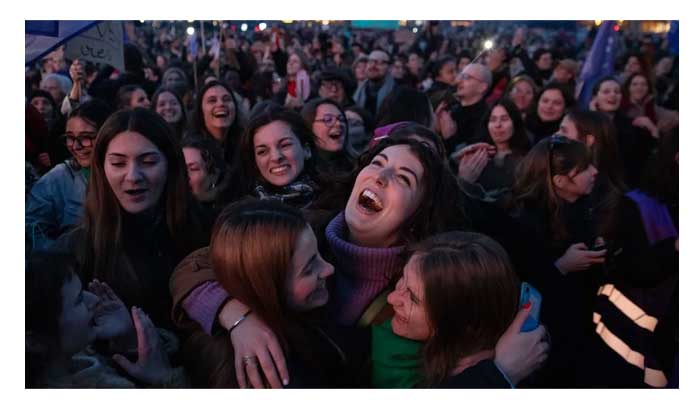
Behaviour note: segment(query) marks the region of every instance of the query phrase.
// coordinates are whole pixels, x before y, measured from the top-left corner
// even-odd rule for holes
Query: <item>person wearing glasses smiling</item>
[[[355,103],[365,108],[368,112],[374,116],[376,115],[383,100],[394,89],[395,81],[389,72],[389,64],[391,60],[388,54],[382,50],[375,50],[370,53],[366,67],[367,80],[360,84],[353,97]]]
[[[348,123],[340,105],[331,99],[315,99],[306,104],[302,110],[301,115],[308,129],[313,133],[319,159],[319,172],[334,174],[350,172],[354,166],[352,159],[348,151]]]
[[[31,238],[32,248],[39,249],[46,248],[66,229],[77,224],[82,216],[93,145],[98,131],[113,110],[103,101],[95,99],[84,103],[69,114],[63,141],[73,157],[56,166],[39,180],[33,187],[29,195],[25,212],[25,224],[26,234]]]

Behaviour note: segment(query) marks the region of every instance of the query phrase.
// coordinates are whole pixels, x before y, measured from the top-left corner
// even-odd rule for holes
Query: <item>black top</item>
[[[454,152],[457,146],[462,143],[471,144],[480,141],[482,134],[482,121],[487,111],[488,107],[483,97],[480,101],[472,105],[459,107],[454,111],[452,115],[457,125],[457,133],[445,141],[445,144],[448,154]]]
[[[492,388],[508,389],[512,387],[491,359],[487,359],[481,361],[475,365],[467,368],[458,374],[450,377],[438,385],[437,388],[458,389]]]

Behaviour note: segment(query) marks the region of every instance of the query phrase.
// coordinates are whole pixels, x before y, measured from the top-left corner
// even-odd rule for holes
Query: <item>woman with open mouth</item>
[[[319,195],[319,177],[316,171],[316,148],[312,134],[306,127],[302,118],[296,113],[277,106],[271,106],[271,108],[256,114],[249,123],[240,141],[241,150],[234,174],[238,181],[234,188],[238,191],[233,198],[252,197],[260,199],[278,200],[297,208],[307,208]]]
[[[338,103],[330,99],[315,99],[306,104],[301,111],[301,115],[305,122],[308,129],[313,133],[318,155],[318,167],[321,172],[333,175],[348,173],[354,168],[354,163],[349,151],[348,124],[346,117]]]
[[[35,183],[28,197],[25,212],[25,232],[30,241],[30,247],[34,249],[46,249],[63,233],[80,223],[83,211],[93,149],[97,133],[112,111],[107,104],[99,100],[90,100],[71,112],[66,123],[66,131],[62,138],[72,157],[56,166]]]
[[[172,327],[168,281],[174,267],[183,256],[207,243],[208,227],[206,221],[201,220],[197,206],[188,188],[186,169],[182,153],[167,124],[159,115],[147,109],[138,108],[116,112],[108,119],[98,133],[90,166],[90,177],[85,205],[85,217],[78,227],[60,237],[55,244],[56,249],[76,254],[79,261],[78,273],[83,282],[99,279],[109,284],[128,306],[139,305],[151,316],[157,325],[166,328]]]
[[[232,91],[222,82],[213,80],[203,86],[197,95],[197,102],[192,123],[192,129],[188,134],[209,136],[222,145],[226,162],[233,166],[238,155],[237,147],[241,132],[241,126],[238,105]]]
[[[648,117],[638,117],[634,119],[627,117],[622,109],[622,88],[619,82],[611,75],[600,79],[593,88],[590,108],[595,111],[603,112],[613,121],[616,131],[618,147],[623,165],[625,183],[632,189],[637,188],[649,157],[658,146],[658,130]]]

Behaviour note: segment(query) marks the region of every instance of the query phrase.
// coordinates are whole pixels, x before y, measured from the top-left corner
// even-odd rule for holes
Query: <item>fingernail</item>
[[[289,380],[288,379],[284,379],[283,382],[284,386],[287,386],[289,384]]]
[[[531,303],[529,300],[528,302],[524,304],[523,309],[527,309],[526,310],[530,308],[531,307]]]

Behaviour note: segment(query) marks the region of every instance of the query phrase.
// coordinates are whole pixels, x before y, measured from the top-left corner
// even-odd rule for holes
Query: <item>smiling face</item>
[[[206,90],[201,101],[203,116],[205,127],[212,135],[217,140],[222,142],[225,138],[225,132],[230,128],[234,121],[236,116],[236,112],[234,100],[231,94],[223,86],[214,86]]]
[[[83,168],[89,168],[94,148],[94,140],[97,135],[94,125],[88,122],[84,119],[80,117],[73,117],[68,120],[66,124],[66,129],[65,136],[73,139],[73,143],[71,146],[67,146],[71,154]],[[84,139],[85,138],[91,138],[91,146],[83,146],[80,139]]]
[[[563,94],[558,89],[550,89],[545,91],[544,91],[539,100],[537,111],[538,115],[542,121],[547,122],[559,120],[563,116],[565,109],[565,102]]]
[[[150,140],[136,132],[126,131],[116,135],[110,142],[107,148],[104,164],[105,175],[114,194],[123,209],[130,214],[136,214],[150,209],[156,205],[161,197],[167,182],[167,176],[168,162],[165,155]]]
[[[598,92],[594,98],[598,110],[602,112],[615,112],[619,109],[622,97],[621,88],[618,82],[609,79],[601,84]]]
[[[368,80],[380,80],[384,78],[388,70],[389,66],[389,58],[387,54],[382,51],[374,51],[370,54],[366,70]]]
[[[357,176],[353,189],[345,209],[345,218],[350,231],[350,240],[355,244],[367,247],[389,247],[398,243],[400,230],[417,210],[423,198],[424,192],[423,180],[424,176],[424,168],[418,157],[413,153],[408,145],[395,145],[382,150]]]
[[[521,112],[527,110],[532,103],[534,99],[534,91],[532,86],[528,82],[524,81],[520,81],[514,85],[510,93],[510,97],[517,107]]]
[[[627,76],[632,75],[632,74],[641,72],[641,64],[639,60],[636,56],[632,56],[628,58],[624,68],[624,72]]]
[[[403,271],[403,275],[396,285],[395,289],[387,296],[387,302],[392,305],[394,311],[394,315],[391,321],[392,331],[397,335],[409,339],[419,341],[427,341],[431,335],[431,331],[426,309],[425,304],[425,296],[424,283],[418,271],[420,259],[420,254],[414,254],[409,260]]]
[[[288,271],[286,282],[287,304],[290,309],[300,312],[307,311],[323,306],[327,303],[329,295],[326,285],[326,279],[334,273],[334,267],[323,259],[318,250],[317,240],[311,228],[307,226],[298,237],[291,262],[291,267]]]
[[[165,119],[169,123],[174,124],[180,121],[183,115],[182,108],[181,110],[180,104],[177,99],[172,93],[166,91],[161,93],[158,97],[156,101],[155,111]]]
[[[138,107],[145,108],[150,108],[150,101],[147,96],[146,92],[141,88],[135,90],[131,93],[130,104],[130,108],[134,108]]]
[[[322,104],[317,107],[312,129],[315,138],[315,142],[318,148],[325,151],[334,153],[342,150],[345,140],[347,128],[347,123],[342,112],[338,108],[331,104]],[[330,121],[331,125],[327,125]]]
[[[547,52],[542,54],[536,62],[536,66],[537,66],[539,70],[546,71],[550,70],[552,67],[553,62],[552,55],[551,53]]]
[[[308,148],[304,148],[298,138],[287,123],[278,120],[263,126],[255,132],[253,142],[256,166],[261,177],[270,184],[280,187],[287,185],[297,179],[304,168],[305,159],[311,156]]]
[[[60,339],[60,350],[62,354],[68,355],[72,355],[82,350],[89,344],[95,340],[96,334],[94,322],[94,310],[98,300],[96,296],[89,292],[82,290],[82,283],[76,274],[72,274],[71,280],[65,281],[61,290],[62,304],[62,311],[58,318],[58,323]]]
[[[629,90],[630,100],[636,103],[641,103],[649,93],[649,86],[646,78],[641,75],[636,75],[631,81],[629,86]]]

